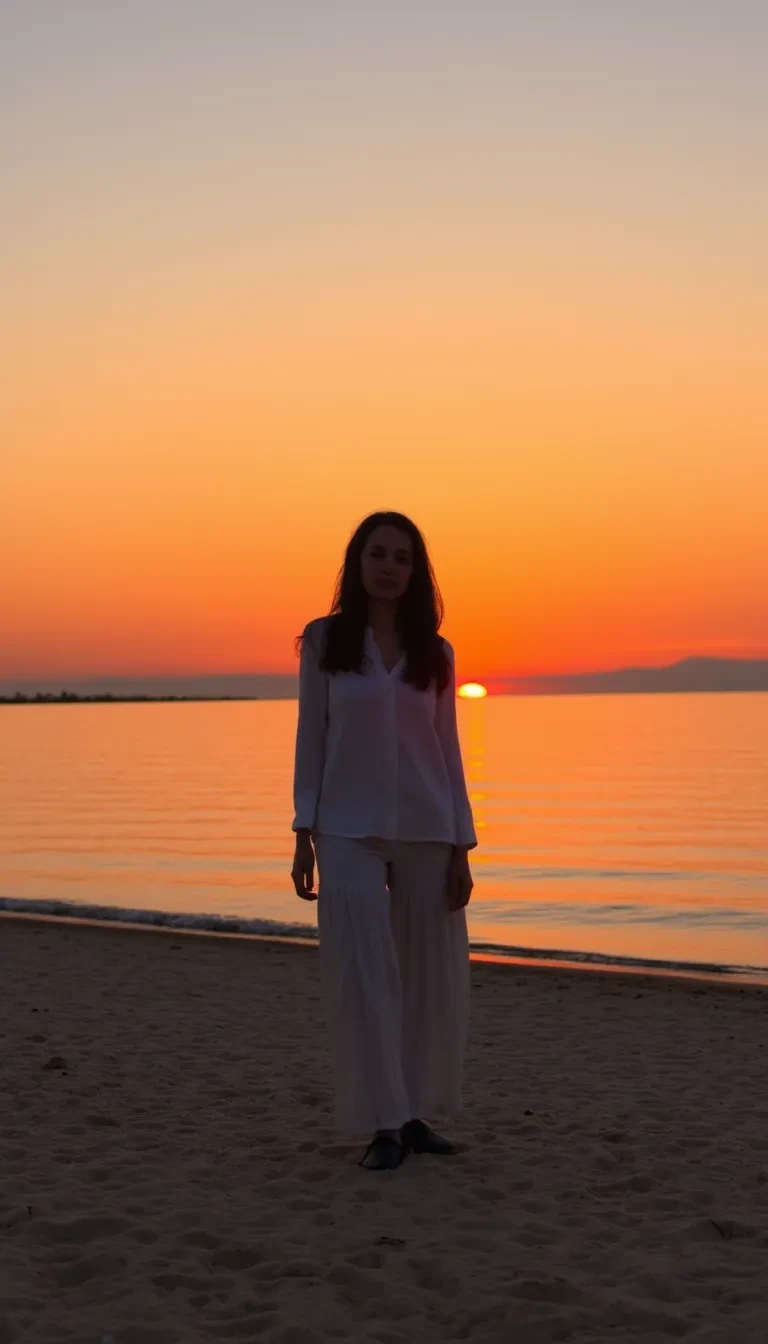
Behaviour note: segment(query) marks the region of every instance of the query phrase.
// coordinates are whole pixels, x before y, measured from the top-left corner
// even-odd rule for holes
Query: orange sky
[[[283,44],[283,77],[266,95],[241,51],[261,52],[254,10],[223,30],[204,6],[177,53],[174,29],[146,1],[82,37],[52,4],[18,18],[11,109],[17,128],[15,241],[5,288],[3,442],[2,678],[295,670],[291,639],[309,618],[326,610],[347,536],[364,513],[383,506],[407,511],[425,531],[447,605],[445,632],[457,647],[462,678],[589,670],[705,654],[768,656],[768,394],[766,334],[768,203],[756,156],[768,121],[765,88],[749,80],[752,42],[742,14],[729,44],[689,46],[683,24],[660,72],[652,25],[633,35],[600,29],[597,7],[585,5],[588,22],[624,63],[624,75],[562,88],[576,36],[563,16],[548,47],[531,16],[469,31],[473,58],[456,84],[444,77],[468,32],[410,33],[421,62],[404,71],[395,108],[388,79],[395,55],[362,26],[345,35],[356,75],[316,87],[307,77],[309,56],[275,15],[269,41]],[[523,89],[494,64],[500,42],[512,61],[524,38],[535,55]],[[714,70],[734,93],[727,116],[710,90]],[[393,22],[408,25],[408,9],[395,7]]]

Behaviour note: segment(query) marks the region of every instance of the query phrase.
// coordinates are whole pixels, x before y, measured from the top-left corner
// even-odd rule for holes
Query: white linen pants
[[[462,1074],[469,1015],[469,957],[465,910],[450,912],[446,904],[446,878],[453,847],[449,843],[346,838],[319,833],[314,838],[318,869],[318,920],[322,974],[330,1031],[336,1095],[336,1124],[349,1135],[398,1128],[411,1118],[459,1111],[462,1103]]]

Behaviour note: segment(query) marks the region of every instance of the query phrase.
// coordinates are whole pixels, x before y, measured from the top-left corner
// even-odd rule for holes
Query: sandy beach
[[[681,1338],[709,1344],[760,1344],[768,1335],[768,989],[612,973],[475,964],[465,1112],[448,1130],[467,1147],[456,1158],[410,1157],[396,1173],[372,1173],[356,1167],[362,1146],[334,1133],[316,948],[307,946],[8,918],[0,919],[2,1011],[2,1131],[0,1213],[0,1344],[192,1344],[222,1340],[315,1344],[334,1339],[400,1344],[460,1340],[496,1344]]]

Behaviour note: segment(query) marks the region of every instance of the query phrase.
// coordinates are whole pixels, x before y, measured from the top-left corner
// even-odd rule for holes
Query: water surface
[[[736,694],[498,697],[458,703],[460,731],[480,844],[472,857],[476,886],[468,912],[471,938],[478,945],[665,963],[768,967],[768,695]],[[315,923],[315,906],[299,901],[291,889],[291,770],[297,706],[295,701],[13,706],[0,708],[0,906],[33,909],[53,900],[60,911],[155,912],[221,927],[256,930]]]

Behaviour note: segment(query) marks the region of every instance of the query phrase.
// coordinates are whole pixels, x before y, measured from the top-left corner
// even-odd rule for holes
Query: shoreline
[[[470,960],[473,964],[564,973],[592,973],[605,977],[630,978],[635,981],[644,977],[652,983],[656,981],[679,981],[683,983],[768,990],[768,973],[759,969],[704,966],[688,963],[665,964],[644,962],[638,959],[615,960],[586,953],[559,955],[533,949],[522,952],[517,949],[509,953],[470,943]],[[154,922],[150,919],[111,918],[0,908],[0,920],[18,920],[45,925],[60,925],[137,933],[153,933],[249,944],[262,943],[318,949],[318,938],[314,935],[294,935],[288,932],[253,932],[202,927],[192,925]]]

